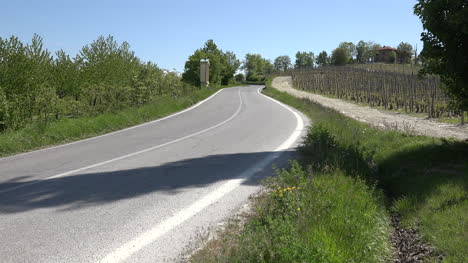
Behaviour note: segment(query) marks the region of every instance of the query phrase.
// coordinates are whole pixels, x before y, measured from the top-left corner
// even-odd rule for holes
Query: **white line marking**
[[[190,138],[203,133],[209,131],[218,127],[225,124],[233,119],[240,113],[243,103],[241,95],[240,88],[238,93],[239,97],[239,105],[235,113],[227,119],[215,125],[192,134],[155,146],[139,151],[122,156],[105,161],[94,164],[73,170],[62,173],[44,178],[33,182],[23,184],[0,191],[0,194],[6,193],[24,187],[33,185],[46,180],[63,177],[79,172],[100,166],[110,163],[118,161],[131,157],[154,150]]]
[[[230,192],[239,186],[250,177],[263,169],[275,159],[281,155],[281,151],[288,149],[298,140],[304,127],[304,123],[301,117],[292,109],[277,101],[260,93],[260,89],[256,91],[263,96],[277,103],[294,114],[297,123],[294,132],[281,145],[274,150],[275,153],[270,154],[254,166],[245,171],[237,178],[229,180],[212,192],[183,209],[174,215],[166,219],[154,227],[121,246],[99,261],[99,263],[106,263],[110,262],[115,263],[124,261],[134,254],[139,251],[182,223],[192,217]]]
[[[13,158],[35,153],[49,150],[59,148],[76,144],[96,139],[115,134],[141,127],[159,122],[176,116],[191,110],[201,105],[212,98],[219,93],[225,89],[221,89],[207,98],[186,109],[170,115],[159,119],[140,124],[126,128],[116,131],[101,135],[85,139],[64,144],[59,145],[37,150],[32,151],[18,154],[1,158],[0,157],[0,161],[2,161]]]

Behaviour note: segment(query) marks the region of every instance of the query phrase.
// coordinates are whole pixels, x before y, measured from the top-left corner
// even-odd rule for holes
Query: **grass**
[[[191,258],[193,262],[383,262],[391,259],[389,212],[396,213],[401,217],[403,227],[414,227],[425,241],[435,246],[438,252],[444,254],[444,262],[467,262],[468,232],[467,222],[468,214],[468,143],[413,135],[391,130],[378,130],[307,100],[300,99],[268,87],[264,93],[305,113],[313,123],[301,149],[300,164],[294,162],[290,170],[280,170],[277,175],[266,182],[268,193],[254,203],[256,211],[239,230],[220,234],[221,238],[211,242]]]
[[[184,109],[208,97],[220,89],[218,88],[196,90],[185,95],[180,96],[176,98],[172,96],[165,96],[157,98],[151,103],[138,107],[131,108],[117,112],[112,112],[86,117],[64,119],[46,124],[39,122],[33,123],[22,129],[14,131],[8,131],[0,134],[0,157],[42,148],[53,145],[61,144],[100,135],[132,126],[163,117]]]
[[[387,218],[380,199],[374,195],[373,189],[366,185],[364,181],[346,176],[337,171],[330,174],[318,174],[311,181],[308,173],[296,162],[292,162],[290,170],[278,170],[278,177],[271,179],[266,183],[270,191],[256,201],[256,213],[250,217],[248,221],[241,230],[232,226],[229,231],[223,233],[221,238],[209,243],[205,248],[199,251],[191,258],[191,262],[384,262],[389,258],[391,250],[387,239],[388,231]]]

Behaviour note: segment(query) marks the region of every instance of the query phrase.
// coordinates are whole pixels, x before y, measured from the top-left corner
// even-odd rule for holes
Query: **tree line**
[[[183,92],[189,92],[194,88],[184,81],[175,73],[167,71],[160,68],[152,62],[145,62],[136,56],[127,42],[118,43],[112,36],[99,37],[91,43],[82,47],[78,54],[72,57],[61,50],[52,55],[50,51],[44,47],[42,38],[35,34],[30,43],[24,43],[14,36],[4,39],[0,37],[0,131],[19,129],[32,122],[39,121],[46,123],[66,117],[77,117],[124,109],[125,107],[138,106],[153,101],[159,97],[168,95],[175,96]]]

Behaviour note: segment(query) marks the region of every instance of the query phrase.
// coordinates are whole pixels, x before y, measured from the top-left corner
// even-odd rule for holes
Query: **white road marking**
[[[227,119],[215,125],[197,132],[165,143],[142,150],[132,153],[115,158],[87,166],[48,177],[35,181],[28,183],[23,184],[0,191],[0,194],[2,194],[25,187],[33,185],[46,180],[63,177],[77,173],[82,171],[101,166],[107,164],[125,159],[131,157],[170,145],[206,132],[225,124],[233,119],[240,113],[243,103],[241,95],[240,88],[238,93],[239,97],[239,105],[235,113]]]
[[[215,96],[219,93],[225,89],[221,89],[207,98],[186,109],[170,115],[159,119],[144,123],[134,126],[130,127],[120,130],[93,137],[81,140],[68,143],[50,147],[42,149],[32,151],[18,154],[11,156],[0,158],[0,162],[5,160],[35,153],[63,147],[72,145],[100,138],[115,134],[130,130],[141,127],[159,122],[176,116],[191,110],[201,105]]]
[[[201,211],[238,187],[250,177],[263,169],[275,159],[281,155],[281,151],[289,149],[299,138],[304,127],[304,123],[301,117],[293,110],[287,106],[275,100],[260,93],[260,89],[256,91],[263,96],[277,103],[291,112],[295,116],[297,124],[295,129],[289,137],[268,156],[254,166],[245,171],[237,178],[229,180],[216,189],[177,213],[161,222],[151,229],[147,231],[128,242],[122,245],[99,261],[99,263],[115,263],[124,261],[134,254],[139,251],[182,223],[195,215]]]

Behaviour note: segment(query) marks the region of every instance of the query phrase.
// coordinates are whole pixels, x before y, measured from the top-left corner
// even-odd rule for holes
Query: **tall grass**
[[[350,177],[339,171],[314,175],[314,179],[296,162],[292,162],[290,170],[278,170],[278,176],[269,180],[266,185],[270,191],[257,201],[255,213],[241,231],[232,231],[223,233],[221,238],[210,243],[191,258],[192,262],[373,262],[385,262],[390,258],[391,248],[388,240],[389,230],[387,217],[380,196],[362,180]]]

